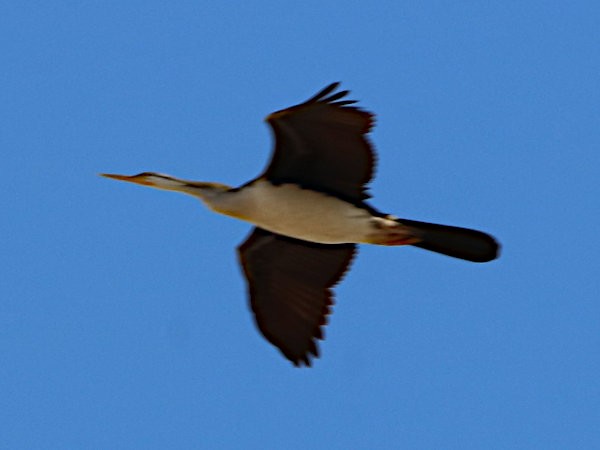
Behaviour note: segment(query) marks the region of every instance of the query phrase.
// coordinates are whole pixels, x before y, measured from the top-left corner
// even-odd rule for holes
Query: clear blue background
[[[0,250],[0,448],[343,449],[600,449],[600,286],[599,279],[600,65],[600,7],[597,1],[409,2],[321,1],[142,1],[106,2],[3,2],[0,8]],[[372,190],[375,207],[402,217],[481,228],[496,235],[504,245],[501,260],[479,266],[411,248],[362,247],[351,272],[337,290],[337,303],[319,359],[312,369],[295,369],[258,335],[248,310],[245,289],[234,251],[250,226],[209,212],[192,198],[98,178],[97,172],[136,173],[150,169],[186,178],[240,184],[260,173],[270,155],[271,137],[262,119],[270,112],[302,101],[330,82],[340,80],[365,107],[379,115],[372,137],[380,159]]]

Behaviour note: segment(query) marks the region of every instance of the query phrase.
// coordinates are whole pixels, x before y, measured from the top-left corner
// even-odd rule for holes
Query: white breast
[[[264,229],[288,236],[313,242],[330,244],[367,242],[367,236],[374,231],[370,213],[349,203],[328,195],[305,189],[293,184],[286,184],[275,186],[265,180],[258,180],[252,184],[228,195],[229,199],[218,205],[213,205],[214,209],[225,214],[233,216],[252,223]]]

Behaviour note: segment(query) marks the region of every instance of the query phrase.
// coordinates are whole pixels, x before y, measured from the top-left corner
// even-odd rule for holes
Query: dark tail
[[[493,237],[485,233],[479,231],[463,228],[451,226],[434,224],[410,220],[398,219],[399,222],[418,231],[418,235],[423,241],[411,245],[421,248],[457,258],[475,262],[488,262],[498,257],[500,246]]]

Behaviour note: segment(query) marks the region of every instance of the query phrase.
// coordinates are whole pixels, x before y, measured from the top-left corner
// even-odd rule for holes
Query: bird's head
[[[139,174],[130,176],[126,175],[112,174],[99,174],[102,176],[113,179],[158,188],[160,189],[175,190],[184,183],[184,180],[180,180],[171,176],[163,174],[151,172],[144,172]]]
[[[144,172],[136,175],[102,174],[99,175],[107,178],[134,183],[159,189],[182,192],[204,199],[213,195],[221,193],[231,189],[229,186],[220,183],[192,181],[180,179],[165,174],[150,172]]]

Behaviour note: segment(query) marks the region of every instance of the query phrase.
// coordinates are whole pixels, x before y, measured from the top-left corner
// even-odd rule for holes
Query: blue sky
[[[600,6],[595,1],[444,2],[272,1],[4,2],[0,8],[0,93],[1,203],[0,334],[0,448],[413,449],[600,448],[600,301],[598,228],[600,153]],[[258,335],[248,310],[244,282],[234,253],[250,226],[206,211],[195,199],[102,179],[98,172],[134,173],[151,170],[191,179],[240,184],[261,172],[270,154],[272,137],[262,120],[269,112],[303,101],[331,81],[338,81],[379,118],[372,135],[380,160],[371,190],[375,207],[402,217],[484,229],[503,243],[502,258],[486,265],[471,264],[411,248],[363,247],[351,271],[337,290],[337,302],[320,358],[312,369],[295,369]]]

